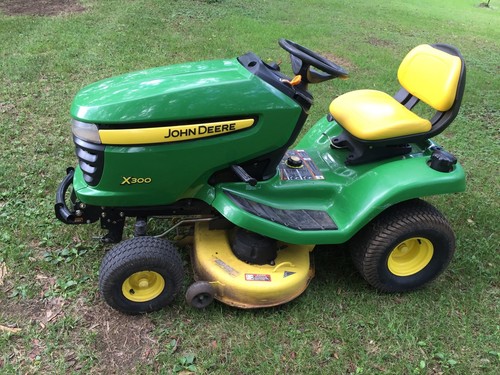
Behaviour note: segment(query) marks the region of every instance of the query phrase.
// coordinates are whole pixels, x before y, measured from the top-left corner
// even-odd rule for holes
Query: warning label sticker
[[[215,264],[225,271],[227,273],[233,277],[235,277],[239,275],[239,272],[234,269],[228,265],[220,259],[219,258],[215,258],[214,260]]]
[[[306,151],[302,150],[288,150],[280,163],[279,168],[280,176],[281,180],[320,180],[324,179],[324,176]],[[287,161],[293,159],[297,165],[292,166]],[[301,160],[298,163],[297,160]]]
[[[245,280],[248,281],[260,281],[271,282],[271,275],[265,274],[245,274]]]

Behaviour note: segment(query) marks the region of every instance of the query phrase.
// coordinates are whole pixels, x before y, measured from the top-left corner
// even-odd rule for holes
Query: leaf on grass
[[[178,341],[176,339],[172,339],[169,345],[171,349],[170,350],[170,354],[174,354],[177,351],[178,347]]]
[[[63,297],[57,297],[59,298],[54,298],[50,300],[49,300],[47,308],[45,312],[45,319],[41,322],[45,324],[46,324],[55,320],[55,319],[63,314],[63,308],[66,302]]]
[[[498,357],[500,360],[500,352],[494,351],[489,351],[488,354],[490,354],[490,355]]]
[[[434,359],[435,358],[439,360],[444,360],[445,357],[443,353],[437,353],[434,355]]]
[[[4,282],[4,278],[6,277],[7,273],[7,268],[5,263],[3,262],[1,262],[0,265],[0,286],[2,286]]]
[[[17,333],[21,331],[21,328],[13,328],[2,325],[0,325],[0,331],[3,331],[11,333]]]
[[[321,354],[322,350],[322,345],[321,341],[317,340],[312,342],[312,351],[314,355],[318,355]]]
[[[142,357],[143,360],[148,358],[150,355],[152,351],[152,348],[149,346],[147,346],[143,352]]]

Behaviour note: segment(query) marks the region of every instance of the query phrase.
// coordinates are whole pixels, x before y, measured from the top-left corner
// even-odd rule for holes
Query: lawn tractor
[[[302,294],[315,274],[311,254],[317,244],[347,244],[356,268],[368,283],[383,292],[413,291],[434,279],[447,267],[455,250],[455,235],[442,213],[419,197],[464,191],[465,173],[455,157],[430,139],[445,130],[458,113],[464,91],[466,72],[463,58],[457,49],[446,44],[420,45],[408,52],[396,73],[401,87],[394,96],[375,90],[354,90],[332,100],[328,112],[296,143],[314,100],[309,85],[349,76],[345,69],[320,55],[292,41],[281,39],[278,44],[290,54],[293,78],[283,73],[277,63],[266,63],[252,52],[232,59],[185,63],[135,72],[99,81],[79,91],[71,105],[72,131],[79,166],[69,168],[56,193],[56,218],[67,224],[86,224],[98,221],[107,234],[101,240],[116,244],[103,258],[99,278],[99,289],[107,304],[120,311],[133,314],[157,311],[172,302],[184,286],[183,261],[168,233],[182,226],[191,231],[191,261],[195,283],[187,288],[186,301],[197,309],[207,307],[214,299],[239,308],[256,308],[280,305]],[[169,228],[164,234],[150,235],[153,218],[168,218]],[[121,242],[126,217],[135,218],[133,237]],[[421,106],[432,115],[416,114]]]

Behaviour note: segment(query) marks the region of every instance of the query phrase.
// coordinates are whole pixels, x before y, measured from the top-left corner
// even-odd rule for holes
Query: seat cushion
[[[462,68],[462,62],[459,56],[455,56],[428,45],[419,45],[409,52],[402,62],[398,70],[398,79],[401,85],[410,93],[437,110],[443,112],[449,110],[452,106],[455,100]]]
[[[331,114],[340,125],[353,136],[361,140],[374,141],[416,134],[426,132],[431,129],[431,124],[429,120],[420,117],[406,108],[388,94],[374,90],[357,90],[342,95],[333,100],[329,108]]]

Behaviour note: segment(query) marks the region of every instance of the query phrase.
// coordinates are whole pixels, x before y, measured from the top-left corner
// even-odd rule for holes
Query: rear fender
[[[465,174],[461,165],[457,164],[452,172],[447,173],[439,172],[430,168],[427,164],[429,158],[420,157],[406,159],[380,165],[366,173],[345,188],[335,201],[335,211],[347,212],[346,221],[343,226],[350,238],[370,221],[390,206],[408,200],[428,196],[460,192],[465,191]]]

